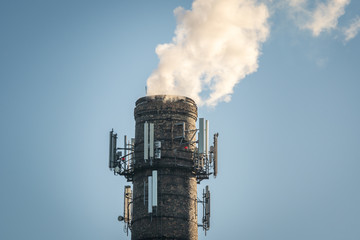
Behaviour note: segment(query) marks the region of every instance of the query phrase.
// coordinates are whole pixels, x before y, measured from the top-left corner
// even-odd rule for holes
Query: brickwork
[[[192,159],[195,144],[191,144],[191,140],[195,141],[195,134],[197,115],[197,107],[194,101],[189,98],[183,97],[172,97],[161,95],[157,96],[140,98],[136,103],[136,107],[134,113],[136,123],[135,138],[135,159],[133,183],[133,208],[132,231],[132,240],[149,239],[198,240],[197,215],[197,187],[196,178],[192,168],[193,164]],[[162,155],[161,159],[153,159],[152,161],[144,162],[144,122],[154,123],[154,139],[162,142]],[[147,208],[147,177],[151,175],[152,170],[158,170],[158,205],[154,210],[152,214],[149,214]],[[181,138],[183,126],[183,122],[186,129],[184,138]]]

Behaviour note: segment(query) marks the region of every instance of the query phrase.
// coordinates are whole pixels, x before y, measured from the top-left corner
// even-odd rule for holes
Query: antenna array
[[[122,148],[118,148],[117,145],[117,134],[112,130],[110,131],[109,154],[109,167],[114,173],[114,175],[122,175],[126,177],[128,181],[132,181],[133,171],[133,166],[135,162],[134,153],[134,147],[135,139],[132,138],[130,142],[127,141],[127,137],[125,134],[124,139],[124,147]],[[123,153],[122,151],[124,151],[124,155]]]
[[[204,118],[199,118],[198,141],[198,151],[194,153],[194,170],[196,174],[197,178],[197,182],[200,183],[204,179],[209,179],[209,176],[213,173],[215,178],[217,174],[217,143],[218,133],[214,134],[214,139],[213,146],[211,146],[209,151],[209,120],[205,120]]]
[[[122,175],[130,182],[141,181],[140,190],[143,183],[143,201],[141,213],[143,219],[148,217],[152,219],[161,217],[160,213],[164,203],[164,199],[157,199],[162,195],[164,190],[159,187],[165,182],[158,182],[158,175],[161,176],[161,181],[165,179],[164,175],[170,175],[161,168],[178,168],[185,169],[191,178],[196,178],[196,182],[198,183],[212,175],[216,177],[218,173],[218,133],[213,134],[213,143],[210,147],[209,135],[210,129],[210,121],[203,118],[198,118],[198,128],[195,127],[197,115],[197,111],[192,123],[182,117],[176,122],[169,122],[168,118],[161,121],[167,121],[166,134],[154,131],[162,130],[163,122],[153,118],[153,112],[143,120],[137,121],[136,142],[137,146],[135,146],[135,138],[131,138],[129,142],[125,134],[123,147],[117,147],[118,135],[111,129],[109,139],[109,168],[113,171],[114,175]],[[133,218],[133,208],[139,200],[139,198],[133,199],[133,193],[130,185],[126,185],[124,189],[124,211],[123,216],[119,216],[119,221],[124,221],[126,232],[130,229],[135,231],[138,227],[132,224],[138,220]],[[202,203],[203,211],[202,224],[198,224],[206,233],[210,228],[210,191],[207,185],[202,194],[202,200],[198,199],[197,202]],[[135,196],[142,196],[137,191]],[[136,172],[136,177],[134,181],[134,172]],[[165,193],[170,196],[174,193]],[[195,187],[196,194],[196,185],[194,181]],[[135,162],[135,154],[137,157]],[[138,169],[142,171],[137,172]]]

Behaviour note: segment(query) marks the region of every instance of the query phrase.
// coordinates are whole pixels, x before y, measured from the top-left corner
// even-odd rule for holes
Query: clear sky
[[[171,42],[176,28],[175,7],[191,8],[192,0],[114,1],[41,1],[1,0],[0,5],[0,160],[0,239],[60,239],[128,239],[116,217],[123,213],[123,187],[128,183],[121,177],[116,177],[108,170],[108,134],[112,127],[121,135],[134,136],[133,108],[137,99],[145,95],[146,81],[160,62],[155,52],[156,45]],[[199,228],[199,239],[290,240],[354,240],[360,237],[360,96],[359,69],[360,37],[356,33],[360,10],[360,1],[336,0],[307,4],[302,1],[261,1],[267,5],[269,34],[259,46],[258,68],[234,86],[230,102],[220,101],[216,107],[199,107],[199,115],[210,120],[211,133],[219,132],[219,176],[198,187],[199,191],[208,183],[212,194],[211,228],[206,237]]]

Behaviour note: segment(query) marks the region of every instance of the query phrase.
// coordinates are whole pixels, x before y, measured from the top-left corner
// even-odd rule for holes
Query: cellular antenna
[[[131,208],[130,204],[132,203],[132,195],[131,186],[127,185],[124,189],[124,222],[130,224],[131,222]]]
[[[127,235],[128,233],[128,229],[131,228],[132,214],[132,193],[131,186],[127,185],[124,189],[124,215],[122,220],[124,221],[126,225],[125,224]]]
[[[216,177],[218,172],[218,138],[219,134],[217,133],[215,134],[214,135],[214,142],[213,157],[214,165],[213,163],[214,173],[214,177]]]
[[[153,207],[157,207],[158,203],[158,183],[157,170],[153,170],[152,173],[152,205]]]
[[[111,170],[115,168],[115,166],[117,159],[116,153],[117,139],[117,134],[114,134],[113,128],[110,132],[109,149],[109,167]]]
[[[149,145],[148,141],[149,141],[148,123],[146,121],[144,124],[144,161],[146,162],[148,159],[148,151]]]
[[[199,127],[198,140],[198,144],[199,154],[204,154],[205,152],[205,122],[204,118],[199,118]]]
[[[206,120],[205,123],[205,133],[204,131],[205,137],[205,150],[206,158],[208,157],[209,151],[209,145],[208,147],[209,143],[209,120]]]
[[[204,210],[204,214],[203,223],[205,231],[206,231],[210,229],[210,192],[208,184],[205,189],[204,198],[204,206],[205,204]]]
[[[149,146],[150,154],[150,159],[152,160],[154,157],[154,124],[152,123],[148,124],[151,126],[149,126],[150,130],[150,142]]]
[[[148,201],[148,213],[152,213],[153,206],[152,203],[153,198],[152,197],[153,191],[152,180],[152,176],[148,176],[148,199],[147,197]]]

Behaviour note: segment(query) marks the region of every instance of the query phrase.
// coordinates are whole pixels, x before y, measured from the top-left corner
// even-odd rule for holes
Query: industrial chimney
[[[122,175],[133,184],[133,191],[129,185],[125,186],[124,197],[124,216],[120,216],[119,220],[124,221],[127,229],[131,230],[131,240],[152,239],[183,239],[198,240],[198,226],[202,226],[205,231],[210,228],[210,192],[207,185],[202,196],[202,200],[197,198],[197,184],[204,179],[208,179],[211,174],[217,175],[217,134],[214,135],[214,145],[209,148],[208,136],[209,132],[209,121],[199,118],[199,128],[196,127],[197,115],[197,107],[194,101],[190,98],[178,96],[158,95],[144,97],[137,100],[134,115],[136,123],[135,130],[135,139],[128,140],[124,136],[124,148],[116,147],[117,135],[110,131],[110,151],[109,166],[115,175]],[[203,209],[202,224],[198,224],[198,206],[199,202]]]

